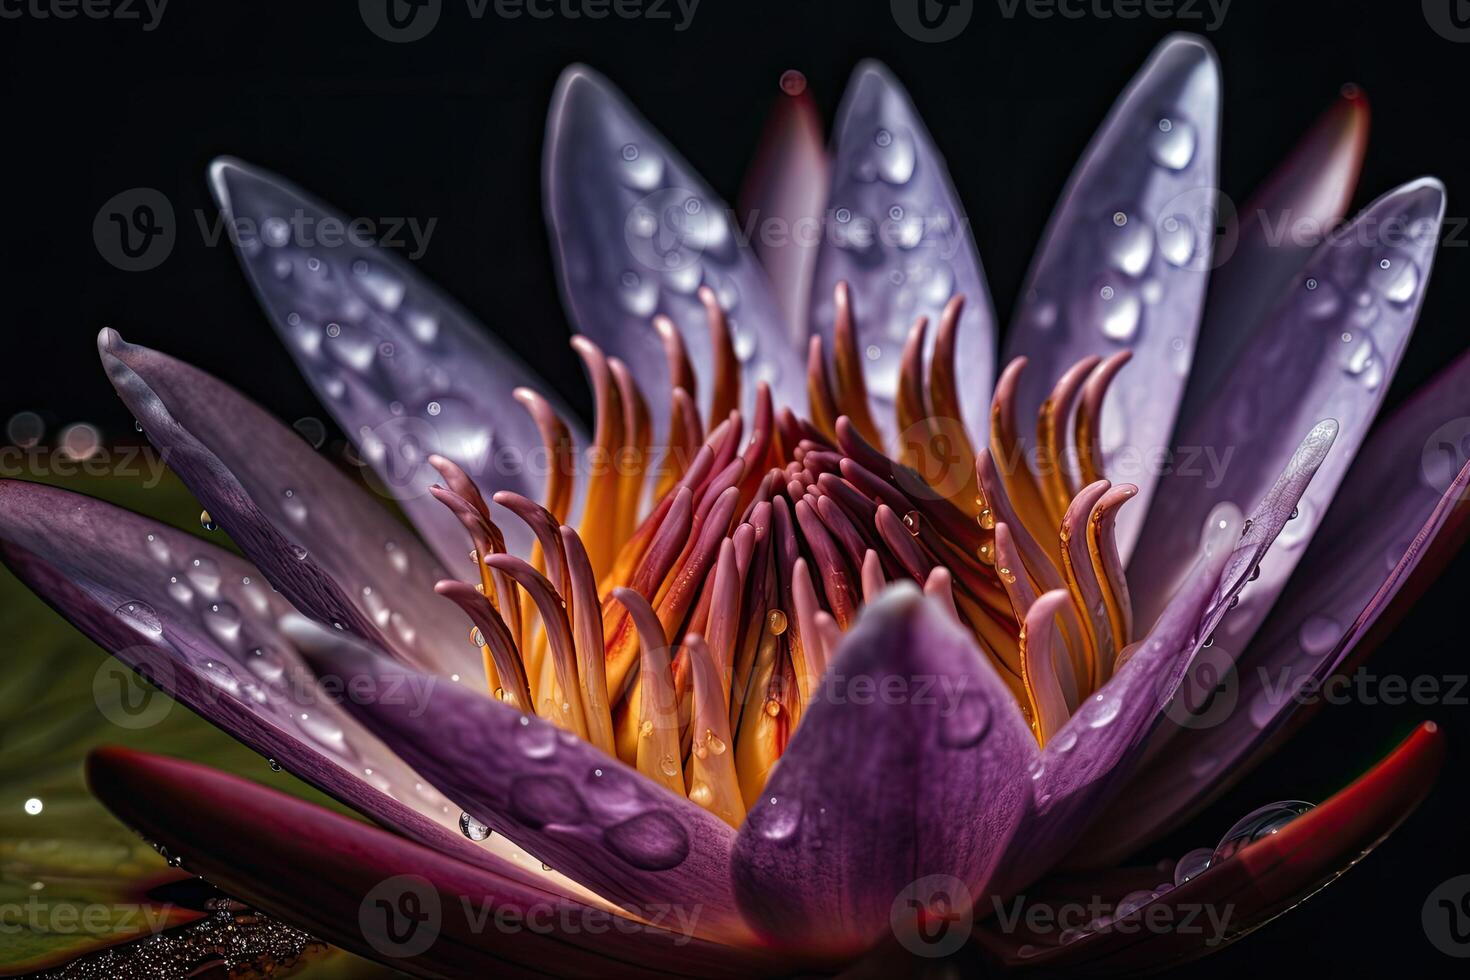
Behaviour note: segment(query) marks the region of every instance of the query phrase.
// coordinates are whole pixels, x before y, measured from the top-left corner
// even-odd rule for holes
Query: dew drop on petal
[[[1173,881],[1176,886],[1181,885],[1203,873],[1212,865],[1214,850],[1206,847],[1191,849],[1176,862],[1173,875]]]
[[[991,716],[988,701],[977,693],[963,694],[955,703],[942,705],[938,737],[940,744],[951,749],[968,749],[980,742],[990,725]]]
[[[1218,863],[1232,857],[1251,843],[1272,835],[1296,819],[1314,808],[1313,804],[1301,801],[1280,801],[1256,809],[1238,821],[1224,834],[1213,852],[1212,863]]]
[[[459,824],[461,831],[466,838],[476,842],[485,840],[490,836],[491,832],[490,828],[467,812],[462,812],[459,819]]]
[[[676,818],[661,810],[652,810],[608,827],[603,833],[604,841],[612,852],[635,867],[653,871],[669,870],[681,864],[688,855],[690,848],[688,833]]]

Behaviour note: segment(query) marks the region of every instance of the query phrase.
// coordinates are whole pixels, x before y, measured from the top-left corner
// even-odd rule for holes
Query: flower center
[[[1132,612],[1113,533],[1116,513],[1137,489],[1101,480],[1097,434],[1103,396],[1128,354],[1084,360],[1064,375],[1042,407],[1030,447],[1017,435],[1015,404],[1021,361],[1012,362],[1000,378],[991,415],[990,448],[977,452],[960,416],[954,346],[963,299],[953,299],[940,319],[926,365],[929,324],[920,318],[905,345],[894,408],[899,435],[889,458],[871,414],[847,286],[837,285],[830,365],[820,337],[811,340],[808,362],[809,420],[773,405],[768,385],[758,384],[748,437],[740,402],[742,378],[726,317],[711,290],[701,289],[715,362],[709,416],[699,414],[695,376],[676,327],[661,316],[653,322],[667,355],[671,385],[667,446],[655,453],[648,405],[626,366],[580,336],[572,341],[589,374],[597,406],[593,441],[583,458],[587,484],[580,525],[569,527],[577,459],[568,428],[536,392],[515,393],[540,428],[550,465],[542,502],[504,491],[492,498],[533,530],[537,542],[529,562],[510,555],[481,492],[457,465],[433,458],[446,484],[430,491],[459,517],[473,542],[478,584],[444,581],[436,588],[468,611],[493,695],[578,735],[738,827],[788,743],[857,610],[892,581],[915,581],[971,633],[1007,684],[1038,740],[1044,743],[1128,655]]]

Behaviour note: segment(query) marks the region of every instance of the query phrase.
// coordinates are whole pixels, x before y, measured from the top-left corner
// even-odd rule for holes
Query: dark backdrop
[[[556,292],[537,187],[544,112],[559,70],[580,59],[607,73],[726,198],[733,198],[784,69],[801,69],[828,119],[855,61],[870,55],[888,62],[911,91],[956,177],[1003,321],[1056,195],[1097,123],[1154,44],[1172,29],[1202,30],[1202,20],[1003,17],[998,0],[975,0],[973,21],[955,41],[921,44],[900,31],[883,0],[703,0],[685,32],[668,20],[470,19],[463,0],[447,0],[438,28],[416,44],[389,44],[368,31],[353,2],[172,2],[152,32],[136,21],[0,19],[5,151],[0,156],[3,339],[0,419],[31,409],[54,426],[85,419],[111,434],[128,434],[130,421],[98,368],[93,337],[103,324],[197,364],[241,387],[285,419],[324,415],[266,325],[228,248],[204,246],[192,213],[210,207],[203,175],[212,156],[230,152],[286,175],[349,214],[440,219],[419,266],[486,321],[577,406],[587,406]],[[1348,81],[1362,85],[1373,105],[1373,134],[1356,207],[1402,180],[1432,172],[1448,184],[1451,216],[1470,208],[1470,142],[1462,106],[1470,49],[1433,30],[1419,2],[1235,0],[1219,29],[1207,32],[1224,66],[1223,186],[1239,199]],[[1230,976],[1259,965],[1283,974],[1380,966],[1440,974],[1457,964],[1427,943],[1419,918],[1426,895],[1443,879],[1470,871],[1462,787],[1470,767],[1470,713],[1464,706],[1351,706],[1329,709],[1249,781],[1169,843],[1174,852],[1212,841],[1234,817],[1267,800],[1325,793],[1350,779],[1427,714],[1445,723],[1455,744],[1449,772],[1405,830],[1322,897],[1195,970],[1198,976]],[[141,185],[162,190],[181,219],[174,253],[152,272],[122,273],[99,257],[90,230],[99,207],[116,192]],[[1465,234],[1441,253],[1418,331],[1389,396],[1391,405],[1465,346],[1470,251]],[[1443,676],[1465,673],[1461,559],[1376,658],[1379,669]]]

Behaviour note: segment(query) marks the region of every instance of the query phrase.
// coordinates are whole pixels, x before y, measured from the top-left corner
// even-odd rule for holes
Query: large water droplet
[[[988,701],[978,693],[969,693],[961,696],[954,704],[942,706],[938,738],[941,745],[954,749],[966,749],[980,742],[990,725],[991,716]]]
[[[157,614],[151,606],[146,603],[135,600],[131,600],[118,606],[115,611],[117,615],[138,631],[150,635],[161,635],[164,629]]]
[[[1176,862],[1173,877],[1174,885],[1179,886],[1203,873],[1211,866],[1214,852],[1212,848],[1202,847],[1189,851]]]
[[[1177,267],[1184,267],[1192,260],[1195,250],[1195,235],[1193,226],[1189,218],[1182,214],[1173,214],[1165,217],[1159,222],[1157,240],[1160,253],[1167,262]]]
[[[1129,218],[1126,212],[1117,211],[1104,226],[1104,245],[1108,256],[1114,267],[1130,276],[1139,276],[1146,270],[1152,257],[1154,242],[1153,235],[1146,222]]]
[[[478,842],[487,839],[491,834],[491,829],[467,812],[462,812],[459,821],[461,832],[470,840]]]
[[[517,721],[512,734],[512,741],[522,754],[531,759],[543,760],[552,756],[556,748],[555,730],[550,724],[534,722],[527,716],[521,716]]]
[[[1232,857],[1251,843],[1272,835],[1296,819],[1314,808],[1313,804],[1301,801],[1281,801],[1258,808],[1241,819],[1227,831],[1213,852],[1212,863],[1217,863]]]
[[[802,810],[800,801],[794,798],[772,796],[759,799],[749,813],[748,818],[757,831],[768,840],[780,842],[791,839],[800,825]]]
[[[1092,700],[1087,717],[1087,723],[1090,728],[1102,728],[1109,724],[1119,713],[1121,709],[1121,701],[1117,696],[1099,693]]]
[[[689,854],[690,843],[687,831],[675,817],[660,810],[654,810],[630,818],[606,829],[603,834],[605,842],[612,851],[628,863],[645,870],[659,871],[671,869],[681,864]]]
[[[1172,118],[1161,118],[1149,136],[1149,150],[1153,161],[1170,170],[1182,170],[1191,162],[1195,151],[1196,139],[1194,127],[1186,121]]]

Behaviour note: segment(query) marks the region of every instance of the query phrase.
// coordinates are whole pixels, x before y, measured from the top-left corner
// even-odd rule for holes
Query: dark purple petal
[[[347,220],[280,177],[233,159],[221,158],[210,167],[210,184],[241,262],[266,313],[312,387],[376,473],[385,492],[396,497],[444,564],[459,571],[465,541],[462,528],[426,491],[438,479],[426,459],[435,452],[456,461],[488,494],[505,488],[539,499],[546,473],[534,465],[543,442],[531,416],[511,397],[517,386],[529,386],[554,401],[554,393],[476,321],[397,256],[352,232]],[[504,522],[513,550],[527,556],[532,542],[518,521]],[[562,418],[575,427],[575,417],[557,406]]]
[[[1180,428],[1189,428],[1242,350],[1259,340],[1273,305],[1288,289],[1318,246],[1343,218],[1355,189],[1367,143],[1369,114],[1366,98],[1351,88],[1313,126],[1233,218],[1233,226],[1223,237],[1217,251],[1194,361],[1180,416]]]
[[[964,382],[960,390],[967,429],[983,444],[988,428],[991,383],[995,374],[995,322],[986,281],[962,205],[952,185],[943,158],[900,83],[877,61],[865,61],[856,68],[847,89],[834,127],[832,177],[811,299],[811,332],[823,335],[831,351],[834,320],[834,288],[841,280],[849,283],[868,393],[877,403],[876,421],[886,438],[894,436],[892,406],[896,393],[904,342],[917,318],[924,315],[935,327],[952,295],[964,294],[966,304],[959,322],[956,359]]]
[[[1223,621],[1218,639],[1226,650],[1239,654],[1262,621],[1303,554],[1365,436],[1407,344],[1426,287],[1444,205],[1443,186],[1428,177],[1406,185],[1374,202],[1353,222],[1322,245],[1280,301],[1257,342],[1246,348],[1193,426],[1180,434],[1177,464],[1162,480],[1128,575],[1136,609],[1145,617],[1160,607],[1181,569],[1180,555],[1215,500],[1230,500],[1247,507],[1263,496],[1296,446],[1298,435],[1322,419],[1335,419],[1339,429],[1333,450],[1316,475],[1257,578],[1240,595],[1239,608]]]
[[[838,646],[829,670],[759,800],[752,806],[736,842],[733,877],[742,909],[762,933],[786,946],[835,957],[856,954],[880,939],[889,928],[895,903],[917,879],[936,874],[959,877],[980,901],[1023,813],[1028,793],[1025,770],[1038,751],[1012,696],[965,631],[911,586],[894,587],[866,611]]]
[[[817,242],[809,237],[820,234],[823,209],[827,201],[830,164],[824,142],[823,122],[812,95],[803,87],[800,91],[782,94],[766,123],[759,148],[746,175],[739,201],[749,226],[778,233],[756,234],[751,244],[767,275],[794,348],[801,351],[806,339],[812,273],[817,256]]]
[[[562,73],[550,110],[544,155],[543,194],[564,302],[576,328],[609,354],[626,362],[648,400],[655,424],[654,441],[665,439],[671,388],[662,344],[650,321],[657,314],[667,315],[678,328],[701,383],[700,407],[709,410],[714,363],[705,311],[696,294],[701,286],[710,287],[728,314],[734,347],[748,382],[769,382],[777,403],[800,412],[805,404],[805,377],[787,326],[764,273],[725,203],[604,77],[578,64]],[[755,384],[745,385],[744,409],[754,408]]]
[[[1203,640],[1202,624],[1239,537],[1242,518],[1237,509],[1225,503],[1209,516],[1193,568],[1172,601],[1114,676],[1082,705],[1050,740],[1029,775],[1033,786],[1033,803],[1017,837],[1025,844],[1008,852],[1001,879],[1003,894],[1021,888],[1049,869],[1086,828],[1138,762],[1151,732],[1159,723],[1191,659]]]
[[[734,942],[749,936],[731,893],[728,862],[735,831],[707,811],[656,786],[645,777],[573,735],[457,684],[433,683],[422,703],[428,709],[382,700],[349,702],[348,709],[436,786],[484,823],[568,876],[619,905],[637,912],[671,902],[701,908],[700,932]],[[378,685],[403,671],[350,637],[298,619],[286,627],[317,671]]]
[[[442,567],[389,512],[293,432],[238,392],[201,371],[158,352],[124,342],[115,330],[106,329],[99,335],[99,349],[111,382],[168,464],[192,490],[210,514],[295,607],[327,624],[338,624],[386,647],[407,664],[445,676],[462,671],[467,681],[484,675],[480,655],[468,641],[469,622],[452,603],[434,594],[434,583],[446,576]]]
[[[310,803],[194,763],[117,748],[103,748],[88,758],[88,780],[94,791],[123,820],[179,857],[187,868],[244,901],[342,947],[422,976],[542,976],[549,970],[561,976],[744,976],[771,971],[771,962],[755,952],[715,944],[695,937],[702,924],[698,907],[666,905],[656,921],[641,924],[620,913],[584,903],[466,863]]]
[[[1431,790],[1445,758],[1445,738],[1433,723],[1425,723],[1371,770],[1321,804],[1180,885],[1160,892],[1160,872],[1154,869],[1149,887],[1157,897],[1106,927],[1066,938],[1054,931],[1035,938],[985,924],[978,932],[979,942],[999,960],[1001,968],[1028,969],[1045,976],[1147,976],[1219,950],[1297,906],[1358,863],[1408,817]],[[1056,895],[1039,901],[1040,913],[1028,913],[1032,922],[1046,921],[1042,915],[1076,914],[1078,904],[1116,900],[1120,893],[1083,893],[1090,883],[1102,886],[1130,879],[1137,888],[1142,869],[1122,869],[1103,876],[1073,876],[1037,886]]]
[[[241,559],[194,536],[92,498],[37,484],[0,480],[0,557],[22,580],[88,636],[179,701],[265,757],[386,826],[435,849],[533,882],[550,880],[528,856],[501,840],[475,846],[458,833],[459,811],[341,708],[344,696],[390,697],[387,688],[347,690],[340,675],[332,688],[317,682],[277,623],[293,610],[256,569]],[[139,702],[131,688],[113,715],[115,723],[143,727],[169,706],[160,696]],[[113,666],[98,673],[98,696],[117,694],[129,680]],[[396,684],[391,697],[415,705],[423,691]],[[577,887],[559,878],[564,892]]]
[[[1139,486],[1139,501],[1120,513],[1117,526],[1118,545],[1125,559],[1131,552],[1158,473],[1141,469],[1136,463],[1167,446],[1192,360],[1215,235],[1217,137],[1221,83],[1214,53],[1198,38],[1174,35],[1160,44],[1112,109],[1077,166],[1052,219],[1015,316],[1006,347],[1006,360],[1025,355],[1030,363],[1021,380],[1018,407],[1021,419],[1033,418],[1059,377],[1082,358],[1131,350],[1134,355],[1115,380],[1104,408],[1100,433],[1107,478]],[[1186,564],[1194,549],[1185,547],[1179,558]]]
[[[1470,476],[1470,355],[1466,355],[1422,389],[1366,441],[1295,576],[1258,634],[1224,679],[1218,700],[1202,701],[1200,710],[1175,719],[1181,726],[1165,749],[1134,779],[1113,812],[1101,818],[1078,854],[1090,863],[1121,857],[1174,826],[1235,783],[1276,744],[1299,707],[1320,702],[1319,685],[1376,638],[1439,565],[1457,547],[1466,530],[1464,499]]]

